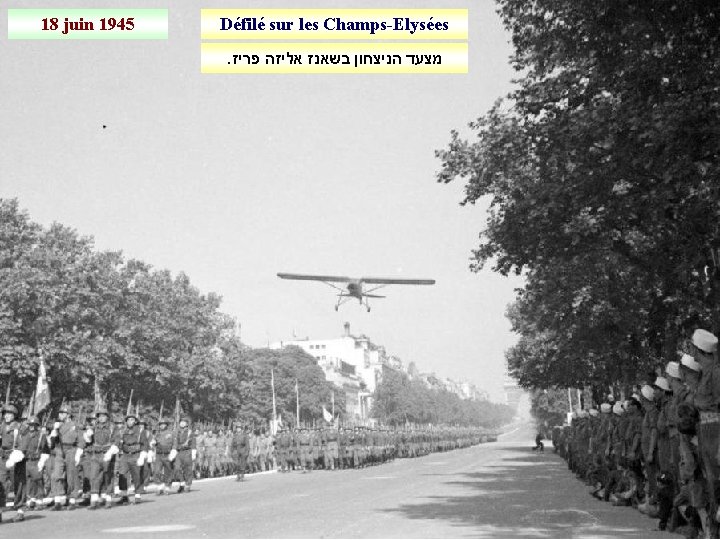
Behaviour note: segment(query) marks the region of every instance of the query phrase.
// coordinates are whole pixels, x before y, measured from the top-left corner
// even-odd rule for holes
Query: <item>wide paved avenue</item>
[[[616,508],[590,497],[587,487],[575,478],[548,445],[545,455],[531,452],[533,433],[529,428],[507,433],[496,442],[462,450],[410,459],[361,470],[278,473],[250,477],[242,484],[228,478],[197,482],[190,493],[160,497],[149,493],[141,504],[91,512],[84,508],[69,512],[29,512],[26,522],[0,524],[0,537],[38,538],[95,537],[110,538],[241,537],[435,538],[444,537],[575,538],[586,537],[679,538],[656,530],[657,520],[651,520],[630,508]]]

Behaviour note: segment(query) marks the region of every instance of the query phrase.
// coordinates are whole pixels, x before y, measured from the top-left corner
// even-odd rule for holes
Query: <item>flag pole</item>
[[[332,410],[332,414],[333,420],[335,417],[335,404],[334,395],[334,391],[333,389],[331,394]]]
[[[299,428],[300,423],[299,406],[299,391],[297,379],[296,380],[295,384],[296,396],[296,424]]]
[[[272,394],[273,416],[273,423],[271,431],[272,435],[275,435],[277,431],[277,422],[276,405],[276,401],[274,381],[274,371],[271,367],[271,382]]]

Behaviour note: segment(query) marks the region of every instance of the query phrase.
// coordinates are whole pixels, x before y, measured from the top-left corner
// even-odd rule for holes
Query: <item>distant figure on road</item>
[[[543,436],[541,432],[536,435],[535,441],[536,445],[532,448],[533,451],[537,451],[544,452]]]

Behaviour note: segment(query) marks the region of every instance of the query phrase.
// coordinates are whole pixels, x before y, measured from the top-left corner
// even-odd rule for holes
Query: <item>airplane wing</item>
[[[393,285],[431,285],[435,284],[435,279],[408,279],[386,278],[379,278],[365,277],[360,279],[364,283],[370,284]]]
[[[347,283],[353,281],[350,277],[346,277],[319,275],[294,274],[286,273],[278,273],[277,276],[283,279],[298,280],[307,280],[327,282],[338,282]]]

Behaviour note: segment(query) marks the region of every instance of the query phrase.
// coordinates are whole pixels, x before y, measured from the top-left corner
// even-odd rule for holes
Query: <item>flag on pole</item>
[[[34,403],[32,408],[33,414],[38,415],[50,404],[51,398],[49,386],[47,378],[46,368],[43,360],[41,357],[38,375],[38,379],[36,387]]]
[[[323,405],[323,415],[324,419],[326,422],[331,423],[333,420],[333,416]]]
[[[299,428],[300,423],[299,406],[299,391],[297,379],[296,379],[295,383],[296,399],[296,424]]]

